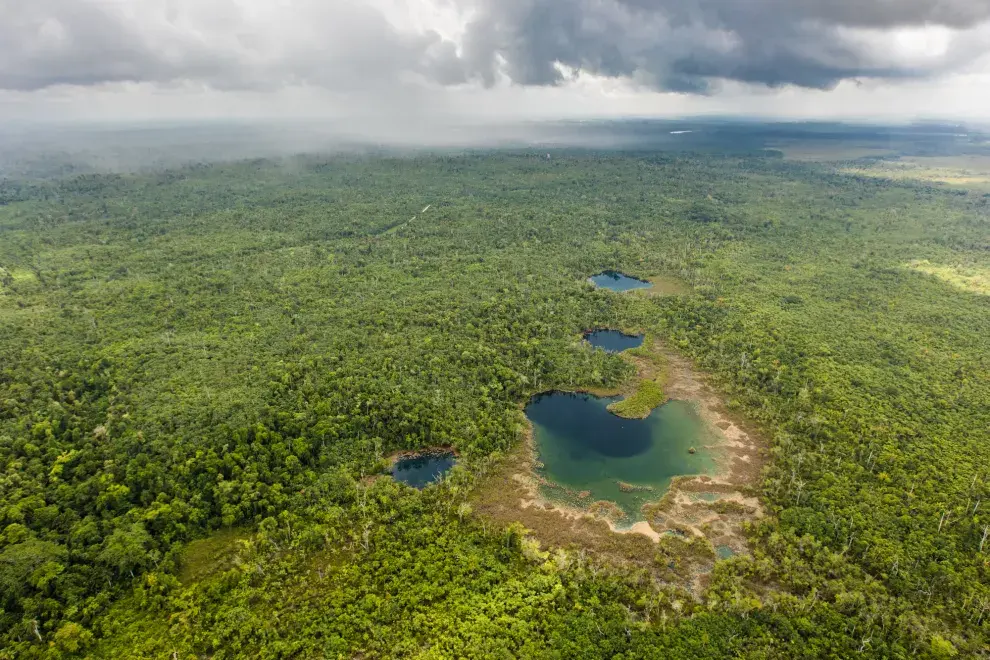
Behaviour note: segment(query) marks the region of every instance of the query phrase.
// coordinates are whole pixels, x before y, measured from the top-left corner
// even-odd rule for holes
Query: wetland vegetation
[[[662,404],[666,398],[663,388],[658,382],[648,379],[643,379],[638,382],[634,391],[620,400],[616,400],[609,405],[609,411],[619,417],[630,419],[640,419],[648,417],[654,409]]]
[[[989,297],[950,280],[990,269],[990,203],[982,190],[850,172],[848,163],[791,162],[753,138],[720,141],[709,131],[680,137],[694,152],[554,150],[422,154],[325,156],[185,166],[132,174],[14,174],[0,181],[0,604],[0,658],[465,657],[668,658],[779,657],[977,657],[990,643],[989,443],[990,369]],[[613,534],[599,521],[571,521],[537,504],[519,505],[514,468],[526,436],[525,402],[546,390],[618,392],[650,379],[673,401],[637,422],[610,415],[603,400],[561,395],[595,420],[644,429],[668,414],[690,427],[685,381],[649,372],[654,344],[665,348],[672,369],[704,371],[720,421],[732,477],[679,479],[645,515],[661,539]],[[631,500],[649,493],[633,459],[570,445],[560,433],[547,467]],[[380,477],[385,456],[434,446],[454,447],[461,467],[422,491]],[[587,283],[588,274],[612,268],[678,284],[670,295],[616,293]],[[574,341],[584,329],[641,328],[649,338],[641,347],[611,354]],[[670,474],[701,472],[708,457],[698,445],[656,457],[681,462]],[[599,479],[590,469],[596,451],[609,465],[628,460],[630,472]],[[636,431],[642,451],[659,451],[650,431]],[[730,561],[717,561],[720,544],[738,552]],[[692,492],[719,493],[714,502],[690,498]]]

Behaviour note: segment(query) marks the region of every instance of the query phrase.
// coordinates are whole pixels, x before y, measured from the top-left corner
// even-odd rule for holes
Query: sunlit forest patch
[[[940,265],[934,264],[927,260],[918,260],[906,264],[906,268],[931,275],[962,290],[979,294],[990,295],[990,268],[981,267],[976,265],[964,266]]]
[[[845,167],[842,171],[856,175],[878,177],[908,181],[912,180],[930,182],[958,188],[967,188],[982,191],[990,191],[990,156],[976,155],[960,155],[956,156],[904,156],[894,159],[880,159],[868,163]]]

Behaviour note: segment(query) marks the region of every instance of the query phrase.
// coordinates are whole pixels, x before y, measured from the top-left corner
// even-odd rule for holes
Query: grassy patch
[[[666,397],[662,386],[654,380],[642,380],[637,386],[636,390],[633,394],[618,402],[611,404],[608,408],[612,413],[625,418],[646,418],[652,410],[664,402]]]
[[[956,157],[905,157],[894,160],[883,160],[865,165],[846,168],[841,171],[852,174],[890,179],[895,181],[914,180],[978,190],[990,190],[990,158],[983,156],[958,156]]]
[[[933,264],[926,260],[907,263],[907,268],[928,274],[956,287],[969,292],[990,295],[990,269],[976,266],[954,266]]]
[[[652,288],[643,290],[644,294],[655,296],[662,296],[686,294],[691,292],[691,285],[679,278],[672,276],[656,276],[647,279],[653,284]]]
[[[196,540],[189,543],[184,552],[179,577],[182,584],[187,585],[200,580],[213,573],[228,569],[238,550],[237,541],[248,538],[251,532],[244,528],[231,528],[218,531],[205,538]]]
[[[659,343],[651,337],[647,337],[645,341],[639,346],[623,352],[633,358],[638,370],[642,371],[648,367],[650,368],[650,373],[655,373],[664,369],[668,363],[661,351]]]
[[[632,419],[641,419],[647,417],[652,410],[667,400],[664,387],[668,374],[668,362],[656,340],[648,336],[646,341],[640,346],[623,352],[623,357],[636,366],[638,381],[633,391],[623,388],[627,395],[624,399],[608,406],[609,411],[621,417]]]

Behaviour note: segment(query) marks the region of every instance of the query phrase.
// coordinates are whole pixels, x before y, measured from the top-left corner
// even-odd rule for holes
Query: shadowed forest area
[[[678,152],[556,149],[285,157],[120,174],[94,172],[63,177],[10,176],[0,188],[0,658],[123,657],[510,657],[609,658],[943,657],[979,655],[990,640],[990,295],[939,276],[941,271],[990,269],[990,196],[979,189],[861,171],[874,166],[796,161],[748,148]],[[710,375],[727,408],[759,430],[770,458],[755,487],[767,515],[747,527],[750,552],[718,562],[700,597],[642,567],[615,567],[576,547],[540,547],[521,525],[497,524],[471,509],[471,491],[525,435],[521,405],[539,391],[617,388],[635,369],[621,358],[575,340],[586,328],[638,328]],[[452,446],[461,458],[445,480],[419,491],[387,479],[389,453]],[[671,277],[687,285],[673,295],[617,294],[590,286],[587,277],[612,268],[639,278]]]

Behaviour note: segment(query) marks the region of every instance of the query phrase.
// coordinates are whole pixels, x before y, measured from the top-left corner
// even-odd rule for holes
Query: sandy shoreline
[[[758,481],[764,460],[761,442],[729,416],[719,397],[685,359],[661,349],[656,342],[652,348],[663,358],[667,372],[665,382],[666,401],[679,400],[691,402],[716,442],[698,448],[708,450],[715,461],[716,469],[713,474],[676,476],[668,489],[644,505],[645,520],[637,520],[629,524],[618,523],[609,516],[596,514],[591,508],[609,510],[608,501],[589,501],[587,507],[567,504],[548,496],[540,487],[545,480],[538,472],[539,463],[532,423],[526,418],[524,434],[525,469],[511,476],[524,492],[518,504],[522,508],[534,507],[553,512],[572,520],[588,517],[605,522],[614,534],[640,534],[657,543],[665,533],[689,534],[696,537],[713,536],[739,552],[744,544],[740,534],[728,529],[721,529],[715,534],[706,529],[727,516],[716,511],[716,502],[731,503],[752,513],[746,517],[758,517],[763,514],[758,498],[752,496],[750,486]],[[634,387],[639,378],[657,377],[656,363],[644,357],[628,356],[637,367],[638,377],[631,380]],[[582,390],[597,396],[613,396],[629,391],[629,382],[611,390]],[[712,502],[693,498],[690,493],[707,493],[715,496]]]

